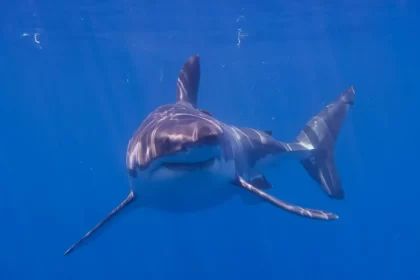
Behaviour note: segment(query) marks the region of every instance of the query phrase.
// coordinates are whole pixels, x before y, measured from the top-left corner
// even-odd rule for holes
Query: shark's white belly
[[[237,193],[239,188],[231,183],[235,177],[235,166],[233,161],[215,160],[212,165],[205,168],[194,170],[175,171],[164,167],[158,169],[151,173],[149,172],[139,173],[136,179],[132,183],[135,192],[142,206],[170,212],[192,212],[211,208],[221,204],[229,200]]]

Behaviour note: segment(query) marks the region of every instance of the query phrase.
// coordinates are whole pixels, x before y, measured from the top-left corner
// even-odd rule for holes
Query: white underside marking
[[[132,179],[132,186],[138,198],[145,198],[141,203],[146,207],[172,212],[190,212],[214,207],[232,198],[236,193],[238,189],[228,183],[235,179],[235,165],[233,161],[225,161],[223,157],[218,158],[211,165],[204,168],[193,170],[172,170],[159,164],[163,162],[188,162],[203,161],[221,155],[218,147],[204,149],[196,149],[192,150],[187,153],[180,153],[172,157],[162,158],[149,169],[142,172],[138,172],[136,178]]]

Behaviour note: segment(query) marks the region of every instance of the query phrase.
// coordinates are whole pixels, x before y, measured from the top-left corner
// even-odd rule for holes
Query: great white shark
[[[225,202],[237,195],[241,196],[244,202],[250,204],[266,202],[291,213],[308,218],[323,220],[337,220],[338,216],[327,211],[306,208],[278,199],[267,192],[272,186],[263,173],[268,168],[277,167],[282,159],[289,157],[298,159],[309,174],[332,199],[344,199],[344,193],[334,161],[334,150],[336,139],[345,117],[354,101],[355,92],[352,86],[342,93],[335,100],[306,123],[294,142],[281,142],[272,137],[271,131],[263,131],[252,128],[238,127],[224,123],[213,116],[208,111],[197,108],[197,103],[200,75],[200,59],[198,55],[193,55],[185,62],[178,77],[176,89],[176,103],[164,105],[154,110],[145,118],[128,143],[126,158],[126,165],[130,186],[130,192],[125,200],[65,252],[65,256],[87,241],[119,214],[124,213],[123,209],[138,208],[151,208],[171,212],[189,212],[212,208]]]

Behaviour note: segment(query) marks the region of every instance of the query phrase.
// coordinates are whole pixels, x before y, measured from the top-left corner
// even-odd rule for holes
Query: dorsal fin
[[[197,107],[197,95],[199,86],[200,76],[200,61],[198,55],[193,55],[186,61],[181,70],[177,81],[176,98],[176,102],[186,102],[190,104],[195,108]]]

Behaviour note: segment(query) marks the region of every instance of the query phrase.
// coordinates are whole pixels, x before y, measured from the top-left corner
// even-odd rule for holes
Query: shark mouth
[[[216,159],[216,157],[214,157],[203,161],[187,162],[164,162],[160,165],[172,171],[192,171],[196,170],[203,169],[210,167],[215,163]]]

